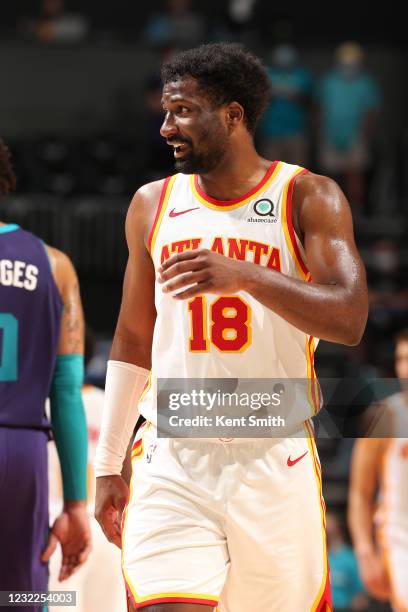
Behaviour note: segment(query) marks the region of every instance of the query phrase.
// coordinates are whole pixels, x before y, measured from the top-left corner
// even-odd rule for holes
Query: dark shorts
[[[46,591],[48,582],[48,564],[41,562],[41,555],[46,543],[48,534],[48,489],[47,456],[47,436],[45,432],[32,430],[5,428],[0,427],[0,585],[0,591]],[[12,607],[23,612],[42,612],[43,606]]]

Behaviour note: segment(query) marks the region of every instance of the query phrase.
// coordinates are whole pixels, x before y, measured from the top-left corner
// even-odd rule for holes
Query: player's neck
[[[262,180],[270,166],[270,162],[259,156],[252,143],[241,145],[238,151],[231,151],[213,172],[203,175],[199,175],[200,186],[205,192],[209,196],[219,200],[232,200],[242,196],[256,186]]]

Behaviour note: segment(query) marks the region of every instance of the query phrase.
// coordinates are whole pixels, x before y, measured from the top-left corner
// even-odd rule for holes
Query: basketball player
[[[83,317],[77,278],[70,260],[62,252],[44,245],[41,240],[16,225],[0,223],[0,499],[1,544],[0,549],[0,591],[47,591],[48,561],[58,542],[62,548],[61,580],[67,579],[86,560],[90,549],[90,532],[86,509],[86,461],[87,451],[86,426],[81,396],[83,365]],[[51,421],[62,469],[64,492],[64,506],[48,535],[47,442],[51,424],[45,417],[45,400],[49,394],[51,402]],[[15,186],[15,178],[10,162],[8,150],[0,140],[0,194],[7,194]],[[40,612],[42,605],[14,608],[26,611]]]
[[[258,59],[235,44],[213,44],[182,52],[162,67],[164,121],[160,132],[173,149],[177,175],[141,187],[132,201],[125,226],[129,250],[122,303],[107,373],[104,415],[96,460],[97,492],[95,513],[108,539],[122,546],[122,568],[134,606],[152,612],[246,612],[331,611],[320,468],[308,420],[320,406],[313,364],[313,352],[318,338],[351,345],[359,343],[367,318],[367,292],[363,267],[354,243],[350,208],[335,182],[284,162],[264,160],[254,149],[254,129],[270,95],[267,73]],[[299,406],[296,436],[270,439],[192,440],[158,438],[156,430],[156,378],[310,378],[311,400],[306,410]],[[121,528],[120,519],[129,491],[119,475],[128,440],[137,417],[136,404],[148,422],[135,436],[130,497]]]
[[[371,435],[380,437],[362,438],[356,441],[353,451],[349,503],[349,523],[360,568],[361,575],[367,589],[377,599],[390,601],[396,612],[408,612],[408,439],[396,436],[408,436],[408,329],[397,334],[395,348],[395,369],[403,390],[387,398],[382,404],[381,417]],[[380,494],[378,508],[376,502],[378,486]],[[383,437],[385,433],[390,433],[391,437]]]
[[[63,589],[76,591],[76,612],[90,612],[94,610],[100,612],[126,612],[126,596],[121,571],[120,551],[106,540],[94,517],[95,479],[93,473],[93,461],[101,423],[104,397],[104,391],[93,385],[87,384],[82,386],[82,393],[87,422],[88,434],[88,512],[91,526],[93,547],[87,562],[73,575],[64,582]],[[48,444],[50,495],[50,512],[51,520],[58,514],[61,503],[61,482],[60,469],[57,452],[54,444]],[[57,579],[60,555],[58,550],[50,560],[50,571],[49,590],[59,590],[61,586]],[[85,338],[85,365],[87,366],[93,356],[94,350],[94,337],[90,330],[86,327]],[[50,612],[59,612],[59,607],[50,606]]]

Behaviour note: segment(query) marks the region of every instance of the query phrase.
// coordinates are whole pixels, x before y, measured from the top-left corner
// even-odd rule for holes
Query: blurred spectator
[[[359,611],[368,610],[368,598],[365,593],[362,583],[359,576],[357,562],[353,550],[346,542],[344,533],[344,529],[337,514],[333,512],[328,512],[326,525],[331,588],[333,604],[335,611],[348,610]]]
[[[338,47],[335,53],[336,64],[333,70],[323,77],[318,90],[318,102],[320,106],[320,128],[319,159],[321,170],[339,180],[352,205],[361,209],[365,198],[365,184],[364,172],[369,168],[372,138],[380,103],[380,95],[374,79],[363,70],[364,50],[356,43],[344,43]]]
[[[89,30],[89,25],[85,16],[81,14],[66,12],[65,0],[42,0],[39,15],[35,18],[21,25],[21,31],[33,37],[39,41],[47,43],[50,42],[73,43],[79,42],[87,37]]]
[[[400,255],[398,247],[395,241],[385,239],[381,239],[374,242],[371,246],[369,256],[367,259],[367,268],[371,286],[377,286],[386,283],[390,286],[393,292],[398,286],[398,279],[400,267]],[[400,285],[405,285],[404,279],[400,277]]]
[[[206,34],[206,23],[204,17],[192,9],[192,0],[165,0],[166,7],[161,12],[153,15],[149,20],[145,28],[145,37],[148,43],[155,47],[161,47],[173,43],[182,48],[192,47],[203,42]]]
[[[311,98],[312,80],[309,71],[298,65],[297,53],[294,47],[288,44],[283,44],[276,47],[271,54],[272,65],[268,70],[271,79],[272,93],[271,103],[266,111],[260,126],[261,151],[268,159],[285,161],[303,166],[307,165],[308,151],[308,141],[307,137],[308,123],[308,112]]]
[[[396,311],[400,310],[406,312],[408,309],[408,290],[406,282],[406,269],[402,265],[402,248],[394,241],[385,239],[381,239],[374,242],[369,249],[367,257],[367,275],[369,287],[370,304],[372,308],[389,308],[389,317],[395,316]]]
[[[251,19],[254,7],[257,0],[229,0],[228,5],[228,11],[231,19],[236,23],[243,24],[247,22]]]
[[[220,3],[214,6],[209,16],[210,24],[210,39],[218,41],[224,41],[239,42],[247,46],[252,47],[259,42],[259,28],[254,19],[254,10],[257,0],[228,0],[228,2]]]

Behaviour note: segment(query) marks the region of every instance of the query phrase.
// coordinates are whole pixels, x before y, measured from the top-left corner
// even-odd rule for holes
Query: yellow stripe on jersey
[[[149,250],[152,257],[154,252],[154,248],[159,230],[166,210],[169,199],[177,174],[165,180],[162,193],[160,199],[155,219],[152,226],[149,238]]]
[[[325,603],[325,612],[331,612],[331,608],[327,601],[322,602],[325,592],[328,587],[328,566],[327,547],[325,527],[325,508],[322,491],[322,484],[320,468],[320,464],[317,458],[316,449],[313,432],[309,423],[306,420],[305,425],[305,431],[310,452],[312,457],[316,482],[316,486],[319,500],[318,499],[321,516],[321,520],[323,555],[323,568],[324,566],[322,581],[319,589],[311,608],[311,612],[323,612],[322,603]]]
[[[309,282],[312,279],[310,273],[300,253],[296,240],[292,219],[292,193],[295,180],[301,174],[306,171],[302,168],[298,168],[291,176],[284,187],[282,202],[282,224],[288,248],[296,264],[296,267],[302,279]]]
[[[148,380],[146,382],[145,386],[139,399],[139,403],[144,399],[151,387],[152,383],[152,372],[151,369],[148,376]]]
[[[312,408],[312,414],[315,415],[320,409],[320,387],[317,378],[314,366],[314,356],[315,348],[314,337],[306,335],[306,344],[305,348],[307,369],[308,389],[307,388],[309,401]]]
[[[221,211],[228,211],[236,209],[246,204],[259,196],[262,192],[268,188],[277,175],[284,162],[274,162],[269,169],[264,178],[257,186],[241,199],[239,198],[231,200],[231,203],[218,201],[204,193],[199,186],[197,175],[190,175],[190,184],[191,190],[196,199],[205,206],[211,209]]]

